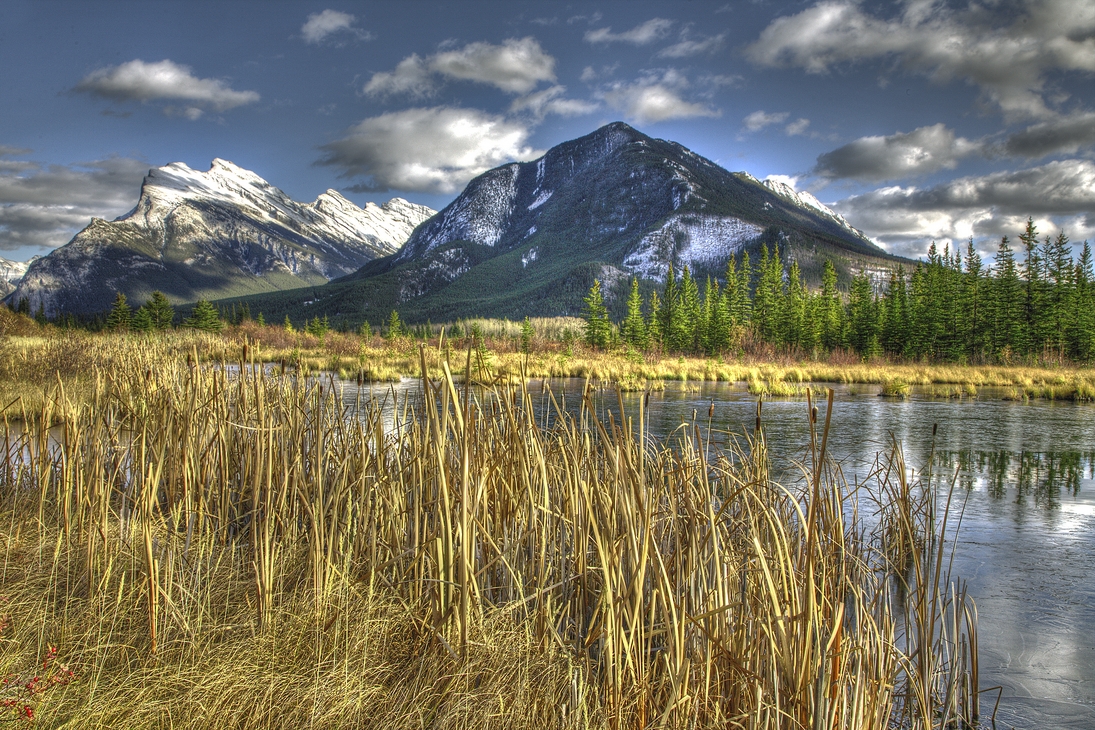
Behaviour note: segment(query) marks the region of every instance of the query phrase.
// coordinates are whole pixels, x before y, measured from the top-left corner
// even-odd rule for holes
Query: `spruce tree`
[[[155,330],[151,313],[146,302],[146,305],[139,307],[134,313],[131,319],[130,328],[134,332],[149,333]]]
[[[671,320],[668,336],[671,349],[680,352],[694,352],[697,348],[697,333],[699,329],[701,314],[698,287],[690,272],[689,267],[685,266],[682,275],[680,286],[679,302]]]
[[[584,299],[585,307],[584,317],[585,321],[585,342],[592,347],[604,348],[609,344],[611,329],[606,308],[603,302],[600,281],[595,279],[590,291]]]
[[[1093,273],[1093,259],[1090,244],[1085,239],[1079,261],[1076,263],[1073,277],[1074,285],[1072,291],[1072,328],[1070,340],[1072,356],[1083,362],[1087,362],[1095,358],[1095,273]]]
[[[1022,273],[1024,281],[1024,309],[1025,353],[1037,352],[1041,350],[1045,333],[1043,326],[1043,313],[1042,260],[1037,237],[1037,229],[1029,216],[1025,230],[1019,237],[1025,251],[1025,257]]]
[[[877,309],[868,273],[863,273],[854,277],[849,294],[848,311],[848,343],[855,351],[864,357],[869,357],[878,351],[878,322]]]
[[[631,282],[630,292],[627,302],[627,313],[625,319],[621,325],[621,334],[625,342],[638,349],[645,349],[647,345],[647,329],[642,313],[642,300],[639,290],[637,279],[633,278]]]
[[[182,326],[188,328],[200,330],[208,332],[219,332],[223,326],[216,308],[207,300],[201,299],[195,305],[191,313],[190,317],[183,321]]]
[[[534,329],[528,316],[526,316],[521,324],[520,345],[520,350],[522,354],[527,355],[531,354],[532,342],[534,335]]]
[[[827,259],[824,263],[820,307],[820,318],[822,346],[827,350],[831,351],[844,346],[843,310],[840,295],[837,289],[837,278],[835,268],[831,260]]]
[[[662,314],[662,305],[657,291],[653,291],[651,294],[649,313],[646,330],[647,342],[649,347],[658,347],[663,345]]]
[[[971,236],[967,245],[963,285],[962,302],[963,312],[962,317],[965,330],[966,352],[972,358],[978,361],[984,357],[989,349],[989,330],[987,324],[986,308],[988,287],[982,272],[982,261],[974,246],[973,240]]]
[[[892,270],[887,290],[881,306],[881,326],[880,343],[884,351],[889,355],[900,356],[904,354],[908,335],[909,324],[908,319],[907,287],[904,269],[901,265]]]
[[[175,311],[165,295],[159,291],[154,291],[148,301],[145,305],[148,309],[153,328],[157,330],[166,330],[171,328],[173,324],[175,315]]]
[[[404,333],[404,327],[397,311],[393,309],[390,314],[385,335],[387,339],[392,340],[399,339]]]
[[[1015,259],[1007,236],[1002,236],[995,259],[993,282],[993,337],[992,346],[995,353],[1007,359],[1012,355],[1026,351],[1028,344],[1025,327],[1026,313],[1024,287],[1021,281]]]
[[[127,302],[126,296],[122,292],[117,292],[112,308],[107,318],[106,325],[108,330],[123,331],[129,328],[132,314],[131,309]]]

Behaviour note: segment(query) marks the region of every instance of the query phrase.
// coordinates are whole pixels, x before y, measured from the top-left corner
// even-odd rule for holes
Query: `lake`
[[[891,434],[903,447],[908,465],[919,470],[928,462],[935,425],[935,474],[945,487],[957,476],[956,496],[967,498],[956,548],[954,574],[966,581],[979,609],[981,687],[1002,686],[997,726],[1023,728],[1095,728],[1095,406],[1065,402],[1000,400],[991,389],[981,388],[979,399],[940,399],[915,389],[907,401],[878,397],[878,386],[836,385],[829,453],[840,461],[850,484],[866,475],[878,451],[888,449]],[[670,382],[664,391],[650,393],[646,419],[651,435],[666,435],[693,417],[706,429],[709,407],[714,404],[715,441],[753,429],[757,401],[739,384],[703,382]],[[776,478],[789,483],[798,477],[793,461],[805,455],[809,437],[805,398],[765,400],[762,414]],[[421,387],[415,379],[392,385],[366,385],[359,394],[382,398],[414,399]],[[569,406],[577,406],[585,383],[578,379],[554,379],[545,384],[558,396],[565,395]],[[614,390],[601,390],[596,395],[597,407],[617,412]],[[982,699],[982,717],[988,722],[997,693],[989,692]],[[624,408],[637,414],[639,393],[624,394]],[[352,404],[360,391],[348,382],[343,399]],[[529,392],[538,393],[544,383],[532,381]]]

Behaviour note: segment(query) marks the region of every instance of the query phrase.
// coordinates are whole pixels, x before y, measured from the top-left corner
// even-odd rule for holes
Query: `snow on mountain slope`
[[[623,261],[623,268],[633,274],[660,282],[664,282],[667,269],[666,261],[678,261],[682,264],[692,265],[717,262],[729,255],[738,253],[745,244],[759,236],[764,231],[760,226],[732,217],[697,214],[674,214],[660,227],[647,233]]]
[[[786,184],[777,180],[768,179],[760,183],[774,193],[800,207],[811,209],[836,222],[842,227],[856,235],[863,236],[862,232],[850,225],[844,217],[826,206],[810,193],[805,191],[797,191]]]

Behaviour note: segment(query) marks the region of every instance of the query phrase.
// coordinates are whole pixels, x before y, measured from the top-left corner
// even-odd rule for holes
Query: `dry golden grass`
[[[418,403],[398,403],[393,416],[374,403],[348,414],[326,380],[204,365],[195,340],[187,357],[169,340],[92,371],[90,396],[72,399],[62,376],[23,428],[6,425],[0,492],[4,562],[2,585],[13,630],[1,650],[5,668],[33,667],[52,643],[78,676],[37,700],[42,723],[70,727],[229,727],[888,728],[892,720],[927,729],[974,717],[975,656],[955,661],[976,637],[965,596],[949,594],[946,562],[924,491],[906,481],[896,452],[876,470],[879,533],[859,522],[853,494],[825,455],[828,429],[817,424],[802,483],[785,487],[770,481],[763,428],[721,451],[697,422],[664,441],[650,438],[641,406],[621,423],[598,419],[588,392],[578,412],[536,410],[533,396],[521,387],[461,388],[437,349],[418,352],[420,372],[442,371]],[[476,355],[469,351],[461,368],[476,375]]]

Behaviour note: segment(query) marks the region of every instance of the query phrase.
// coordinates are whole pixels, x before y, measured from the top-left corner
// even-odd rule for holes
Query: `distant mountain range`
[[[196,171],[179,162],[151,170],[144,180],[136,208],[114,221],[95,219],[68,244],[31,263],[21,277],[7,277],[17,282],[5,301],[16,303],[26,297],[33,312],[41,305],[48,317],[61,313],[88,314],[108,310],[119,290],[136,304],[146,301],[154,290],[163,291],[174,304],[316,285],[352,273],[371,260],[396,253],[415,227],[436,212],[396,197],[381,207],[371,203],[361,209],[331,189],[309,204],[298,203],[251,171],[217,158],[207,172]]]
[[[14,262],[0,257],[0,299],[13,291],[26,272],[29,266],[40,257],[36,256],[27,262]]]
[[[762,182],[745,172],[731,173],[676,143],[651,138],[623,123],[613,123],[581,138],[557,145],[536,161],[503,165],[474,178],[458,198],[416,229],[400,251],[370,262],[354,273],[324,286],[244,298],[252,312],[264,311],[266,318],[328,316],[334,321],[379,323],[395,308],[408,321],[443,321],[470,316],[577,315],[594,279],[600,279],[610,306],[620,313],[630,277],[639,277],[647,290],[664,280],[669,265],[688,266],[699,276],[722,274],[729,257],[747,249],[755,255],[763,243],[798,261],[808,281],[817,282],[825,259],[832,259],[843,278],[863,269],[887,269],[897,261],[811,195],[772,181]]]

